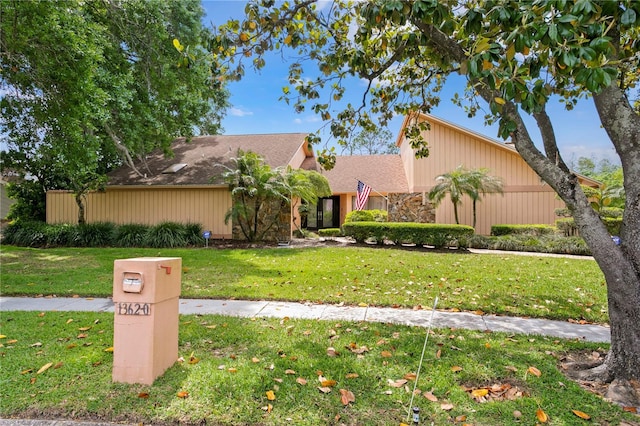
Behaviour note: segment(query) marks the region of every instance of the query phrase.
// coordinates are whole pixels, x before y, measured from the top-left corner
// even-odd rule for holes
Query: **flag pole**
[[[376,193],[383,197],[387,202],[389,201],[387,196],[384,195],[372,187],[370,186],[371,189]],[[357,178],[355,178],[353,179],[359,182],[361,182],[365,183],[363,181]]]

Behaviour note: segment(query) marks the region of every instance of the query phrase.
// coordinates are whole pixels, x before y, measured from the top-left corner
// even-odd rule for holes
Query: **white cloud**
[[[229,114],[232,116],[240,117],[249,116],[253,115],[253,112],[240,108],[233,107],[229,109]]]

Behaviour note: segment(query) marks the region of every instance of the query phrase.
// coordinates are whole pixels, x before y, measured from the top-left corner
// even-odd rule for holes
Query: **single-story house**
[[[307,228],[314,229],[339,227],[344,221],[346,214],[354,209],[357,181],[362,181],[372,188],[366,209],[388,209],[390,220],[445,223],[455,223],[452,206],[447,198],[435,209],[428,200],[427,193],[436,184],[435,178],[462,165],[468,169],[487,168],[493,176],[500,177],[504,184],[504,195],[487,194],[477,206],[477,234],[489,234],[492,224],[553,224],[556,218],[555,209],[565,207],[551,188],[543,182],[525,162],[513,147],[433,116],[421,115],[411,118],[429,122],[431,128],[423,135],[429,144],[430,154],[428,158],[416,159],[413,150],[405,140],[404,131],[409,122],[407,117],[398,136],[399,155],[338,156],[334,168],[329,171],[322,171],[305,140],[306,134],[226,135],[194,137],[190,142],[178,138],[172,146],[174,158],[167,158],[159,151],[136,165],[144,175],[140,176],[125,166],[110,173],[105,191],[89,193],[86,202],[86,222],[108,221],[119,223],[136,223],[153,224],[165,221],[201,223],[216,238],[232,238],[232,225],[224,223],[224,216],[231,206],[230,192],[219,176],[223,168],[232,166],[230,160],[240,150],[258,152],[271,167],[286,166],[319,171],[328,178],[333,195],[323,199],[307,215]],[[47,195],[47,223],[73,222],[77,221],[77,207],[72,196],[67,191],[50,191]],[[472,224],[471,200],[464,200],[458,214],[462,224]],[[290,237],[297,212],[290,211],[287,228]],[[580,176],[582,183],[597,187],[598,182]]]
[[[232,239],[232,223],[225,224],[224,218],[232,203],[230,192],[221,175],[228,168],[232,168],[239,149],[260,154],[271,167],[286,167],[312,169],[316,167],[315,159],[305,140],[307,134],[291,133],[287,134],[247,135],[223,135],[194,137],[189,141],[179,137],[172,145],[173,157],[167,159],[162,152],[158,151],[135,163],[142,176],[126,166],[117,169],[108,174],[108,182],[104,190],[88,193],[85,204],[85,218],[87,222],[113,222],[118,224],[135,223],[152,225],[167,221],[202,224],[203,229],[211,231],[212,238]],[[76,223],[78,208],[70,191],[47,191],[47,223]]]

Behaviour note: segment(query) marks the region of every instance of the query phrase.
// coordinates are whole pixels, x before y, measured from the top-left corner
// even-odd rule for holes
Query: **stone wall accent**
[[[291,210],[288,204],[282,204],[280,200],[265,204],[261,208],[258,216],[259,225],[258,229],[264,229],[264,224],[267,220],[270,223],[276,209],[279,209],[278,218],[268,231],[265,234],[262,241],[271,242],[287,242],[291,240]],[[235,240],[247,240],[242,232],[240,226],[234,221],[232,228],[232,238]]]
[[[426,193],[396,193],[388,194],[388,222],[407,222],[430,223],[435,223],[435,209],[428,199]]]

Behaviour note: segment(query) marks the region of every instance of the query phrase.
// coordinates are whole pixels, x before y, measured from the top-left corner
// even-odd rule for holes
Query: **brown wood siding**
[[[539,177],[526,163],[516,151],[498,143],[489,141],[471,133],[427,118],[430,123],[430,129],[423,134],[429,145],[430,155],[424,159],[414,159],[412,150],[403,142],[401,148],[401,155],[408,172],[409,192],[428,192],[435,184],[435,177],[451,171],[460,165],[468,169],[479,168],[489,168],[489,174],[503,179],[505,195],[493,194],[485,195],[481,201],[477,203],[477,218],[476,233],[489,235],[492,224],[555,224],[555,209],[564,206],[550,187],[542,183]],[[436,210],[436,223],[455,223],[453,208],[448,195]],[[472,225],[472,201],[466,196],[458,212],[461,224]]]
[[[476,233],[483,235],[489,235],[491,231],[491,226],[499,224],[554,224],[556,219],[555,209],[564,207],[564,203],[555,198],[555,193],[546,191],[539,192],[507,192],[503,195],[495,194],[486,195],[477,205],[477,216]],[[436,223],[455,223],[453,205],[447,196],[436,210]],[[458,210],[460,223],[469,226],[473,225],[472,201],[466,196]]]
[[[231,237],[231,225],[224,225],[224,217],[231,205],[231,198],[227,188],[108,188],[103,192],[93,192],[87,195],[85,206],[87,223],[112,221],[117,224],[137,223],[150,225],[167,221],[202,224],[204,229],[209,230],[216,236]],[[77,223],[78,208],[71,193],[64,191],[48,191],[47,196],[47,223]]]
[[[415,160],[414,167],[413,179],[409,178],[410,184],[410,191],[418,192],[430,189],[435,183],[435,177],[453,170],[461,164],[468,169],[484,167],[489,169],[492,175],[501,177],[508,185],[540,185],[540,179],[516,152],[504,147],[499,147],[452,128],[432,121],[430,131],[425,132],[425,137],[429,144],[430,156],[424,159]],[[412,154],[411,149],[404,153],[405,163]]]

